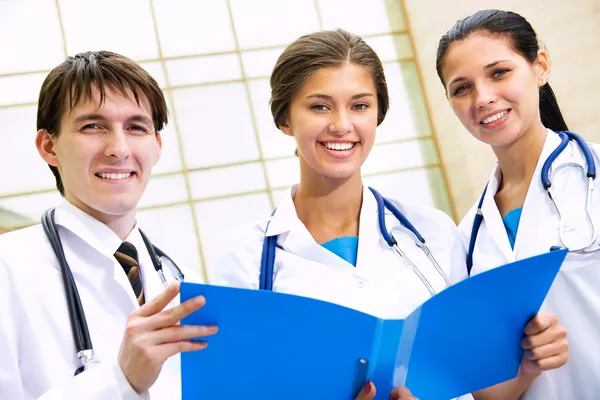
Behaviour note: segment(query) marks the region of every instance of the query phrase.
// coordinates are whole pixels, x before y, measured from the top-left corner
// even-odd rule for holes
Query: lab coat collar
[[[307,259],[333,267],[356,271],[355,267],[343,259],[316,243],[304,225],[298,218],[293,201],[293,197],[298,189],[298,184],[290,188],[289,194],[285,196],[279,204],[276,212],[270,220],[266,235],[271,236],[279,235],[277,243],[287,251]],[[380,235],[375,233],[378,225],[373,225],[373,221],[377,221],[376,215],[377,209],[374,197],[367,187],[363,187],[363,197],[360,216],[359,229],[359,243],[357,265],[361,262],[361,249],[374,245],[378,245]]]
[[[559,136],[552,131],[548,130],[543,148],[534,171],[527,193],[523,208],[522,216],[520,221],[514,248],[511,248],[502,217],[495,202],[494,196],[495,196],[502,180],[502,172],[498,161],[492,172],[488,184],[487,190],[482,207],[482,211],[484,218],[484,223],[497,245],[501,250],[505,257],[507,262],[515,262],[520,243],[523,239],[519,240],[520,238],[535,237],[535,234],[530,232],[531,226],[535,221],[526,217],[530,215],[535,218],[536,213],[524,210],[526,209],[539,210],[539,207],[544,207],[544,190],[541,184],[541,170],[545,161],[552,151],[557,147],[560,142]]]
[[[527,238],[538,237],[541,232],[550,232],[555,229],[553,225],[554,219],[550,218],[551,208],[547,207],[547,203],[550,201],[541,182],[541,172],[543,165],[552,152],[557,148],[561,141],[560,137],[552,131],[548,130],[545,143],[530,183],[524,203],[514,247],[515,256],[519,259],[548,251],[550,248],[537,248]],[[537,245],[544,246],[543,241],[536,241]]]
[[[115,232],[110,229],[109,227],[78,208],[64,199],[57,209],[55,216],[56,224],[62,226],[78,236],[85,242],[102,254],[112,258],[122,242]],[[130,242],[139,250],[139,247],[141,239],[138,228],[136,224],[126,240]]]
[[[277,207],[273,216],[271,216],[266,232],[266,236],[276,236],[286,232],[288,232],[298,226],[298,224],[302,225],[298,218],[293,200],[299,186],[298,184],[297,184],[290,187],[287,193],[282,198]]]
[[[485,224],[494,241],[502,252],[507,262],[514,261],[514,256],[504,225],[503,220],[494,198],[497,191],[502,180],[502,173],[500,167],[499,162],[496,162],[496,165],[492,172],[488,182],[487,188],[482,206],[483,224]]]

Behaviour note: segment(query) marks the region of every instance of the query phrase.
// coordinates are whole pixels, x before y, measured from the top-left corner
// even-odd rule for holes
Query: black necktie
[[[140,273],[138,261],[138,255],[135,246],[128,242],[123,242],[115,254],[115,257],[123,268],[128,278],[140,306],[144,304],[144,296],[142,283],[140,277]]]

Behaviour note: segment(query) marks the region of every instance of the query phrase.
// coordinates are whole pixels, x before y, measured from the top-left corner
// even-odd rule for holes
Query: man
[[[160,157],[162,146],[160,132],[167,121],[167,107],[162,92],[154,79],[136,63],[115,53],[102,51],[83,53],[69,58],[50,72],[41,89],[38,107],[36,145],[40,155],[51,168],[64,200],[54,213],[57,230],[79,294],[95,355],[94,361],[81,373],[73,375],[83,364],[78,357],[59,263],[41,224],[0,236],[0,399],[135,399],[148,397],[172,399],[180,397],[178,353],[203,349],[207,343],[189,339],[216,334],[215,326],[184,326],[177,324],[183,317],[203,306],[205,300],[200,297],[169,308],[179,291],[174,264],[163,260],[164,275],[171,284],[167,289],[157,272],[136,224],[136,207],[145,189],[153,167]],[[186,281],[201,281],[190,271],[184,271]]]

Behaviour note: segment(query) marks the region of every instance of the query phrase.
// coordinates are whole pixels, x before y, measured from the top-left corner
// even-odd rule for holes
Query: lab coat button
[[[364,287],[364,283],[362,282],[360,282],[357,284],[358,288],[363,288]]]

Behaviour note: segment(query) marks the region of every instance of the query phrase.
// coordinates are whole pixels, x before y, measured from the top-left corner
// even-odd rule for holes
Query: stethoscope
[[[74,376],[86,370],[93,363],[95,358],[93,348],[85,315],[75,281],[65,256],[61,240],[57,230],[54,218],[54,213],[55,209],[50,209],[45,211],[42,217],[42,226],[47,237],[60,264],[62,279],[64,284],[72,331],[77,352],[77,356],[82,365],[75,371]],[[152,260],[155,269],[159,275],[164,286],[167,287],[167,282],[163,272],[161,257],[163,257],[169,260],[177,271],[176,279],[183,281],[184,277],[183,273],[177,265],[172,259],[156,246],[152,245],[146,235],[140,229],[139,232],[141,236]]]
[[[387,230],[385,220],[385,207],[398,219],[398,221],[414,235],[416,244],[425,254],[437,271],[443,278],[447,287],[452,284],[449,278],[440,266],[426,244],[425,239],[401,212],[390,201],[386,199],[377,191],[373,188],[369,187],[375,198],[377,203],[377,207],[379,228],[382,236],[388,245],[393,249],[395,254],[406,264],[409,266],[427,288],[432,296],[436,293],[436,291],[425,276],[406,254],[402,249],[400,249],[394,236]],[[265,236],[263,244],[259,285],[259,289],[271,291],[273,287],[273,280],[275,256],[277,245],[277,235],[271,236]]]
[[[596,175],[594,157],[591,150],[585,141],[578,134],[567,131],[557,133],[561,139],[561,143],[556,148],[548,157],[542,166],[541,175],[541,182],[558,214],[559,220],[559,237],[562,244],[569,249],[569,252],[584,254],[591,253],[600,250],[600,247],[590,248],[596,240],[598,235],[595,223],[592,217],[592,199],[593,185]],[[568,167],[574,167],[580,170],[587,177],[586,198],[586,216],[592,228],[592,233],[590,239],[584,246],[578,247],[570,247],[565,239],[565,223],[562,218],[561,210],[557,203],[551,189],[550,170],[552,164],[567,146],[570,140],[574,140],[579,147],[585,158],[587,166],[587,172],[584,172],[584,167],[578,163],[570,162],[562,164],[554,168],[552,173],[555,177],[558,171],[562,170]],[[470,238],[469,248],[467,254],[467,269],[469,276],[471,271],[473,263],[473,254],[478,233],[483,220],[483,215],[481,210],[487,189],[487,184],[478,203]],[[549,250],[555,250],[561,246],[552,246]]]

